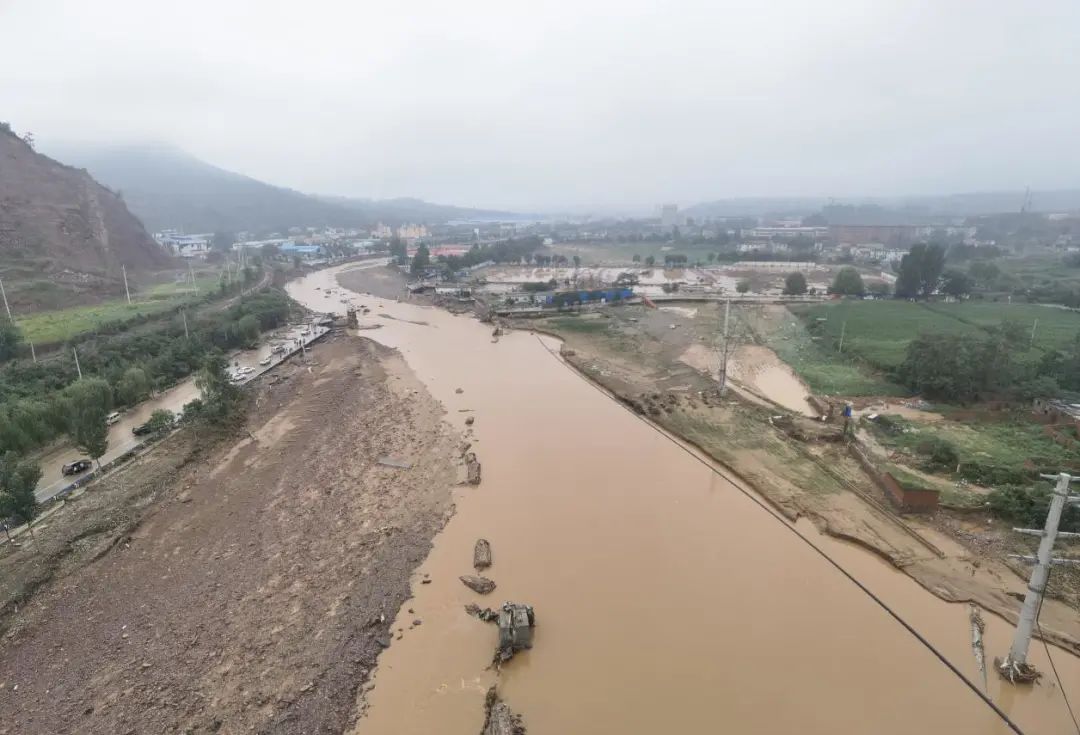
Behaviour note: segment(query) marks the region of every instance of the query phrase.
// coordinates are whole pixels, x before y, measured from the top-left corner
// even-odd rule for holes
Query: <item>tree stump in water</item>
[[[480,539],[476,541],[474,549],[474,560],[473,564],[475,569],[482,570],[491,566],[492,562],[492,553],[490,543],[485,539]]]

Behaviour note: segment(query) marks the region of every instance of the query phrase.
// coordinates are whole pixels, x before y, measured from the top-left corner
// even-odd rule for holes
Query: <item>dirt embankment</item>
[[[201,462],[183,462],[183,447],[159,466],[150,491],[112,498],[133,503],[122,511],[90,499],[62,512],[87,521],[86,535],[56,567],[61,571],[13,614],[0,654],[0,733],[343,732],[354,715],[357,693],[389,638],[388,626],[409,592],[409,578],[452,511],[451,487],[465,472],[456,458],[458,439],[441,420],[442,412],[397,354],[366,340],[340,337],[315,348],[312,364],[290,363],[258,386],[242,438],[219,443]],[[62,523],[58,518],[39,531],[37,540],[17,551],[23,564],[29,563]],[[113,513],[125,513],[126,522],[94,527]],[[405,468],[380,464],[387,457]],[[82,543],[97,551],[80,553]]]
[[[407,297],[406,278],[401,271],[391,266],[377,266],[375,267],[364,267],[347,270],[337,276],[338,282],[344,287],[362,294],[368,293],[381,298],[390,299],[402,299]],[[362,301],[362,297],[356,297],[355,301]]]

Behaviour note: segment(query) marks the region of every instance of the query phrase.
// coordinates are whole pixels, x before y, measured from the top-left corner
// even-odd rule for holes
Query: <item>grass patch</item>
[[[207,294],[218,287],[219,278],[216,274],[199,276],[196,280],[199,288],[198,296],[191,291],[190,281],[158,284],[133,295],[133,303],[129,306],[125,298],[114,299],[96,305],[72,307],[50,311],[43,311],[18,317],[17,322],[25,337],[37,344],[52,344],[64,342],[81,334],[91,332],[106,324],[128,320],[142,316],[149,317],[168,311],[183,303]]]
[[[916,423],[895,415],[887,415],[885,423],[870,422],[879,440],[885,446],[902,451],[913,458],[922,456],[921,448],[929,441],[944,441],[953,446],[957,452],[961,476],[979,484],[992,485],[1028,482],[1037,471],[1054,471],[1080,463],[1080,453],[1057,444],[1044,434],[1042,426],[1019,418],[1013,421],[993,423],[966,423],[951,421],[928,423]],[[1037,466],[1033,471],[1024,465],[1029,459]]]
[[[130,319],[140,315],[151,316],[168,310],[180,303],[181,299],[163,299],[134,303],[129,306],[125,300],[113,301],[91,306],[75,307],[54,311],[38,313],[18,319],[18,324],[27,338],[38,344],[59,343],[83,333],[89,332],[107,323]]]
[[[1030,362],[1040,359],[1046,351],[1061,348],[1075,339],[1080,330],[1080,312],[1040,305],[985,301],[968,301],[960,303],[917,303],[895,300],[875,301],[845,300],[826,304],[792,306],[791,310],[802,318],[810,332],[836,350],[843,334],[843,351],[860,359],[880,370],[893,370],[904,361],[908,344],[921,333],[962,334],[980,334],[1004,321],[1012,321],[1030,330],[1038,320],[1032,348],[1019,356],[1021,361]]]
[[[791,366],[803,381],[817,394],[856,396],[906,396],[909,392],[882,376],[876,374],[832,349],[828,342],[813,337],[802,320],[786,316],[782,320],[772,321],[758,330],[759,337],[786,363]]]

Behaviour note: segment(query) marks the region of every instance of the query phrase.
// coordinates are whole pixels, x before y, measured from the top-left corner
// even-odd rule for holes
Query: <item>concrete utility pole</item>
[[[185,335],[185,339],[189,339],[189,334],[187,321],[186,316],[186,309],[181,311],[182,316]]]
[[[720,375],[720,396],[726,395],[727,383],[727,370],[729,350],[730,301],[728,298],[725,302],[723,336],[723,343],[721,356]]]
[[[1011,648],[1005,660],[994,660],[1000,675],[1012,683],[1030,683],[1039,678],[1039,674],[1026,660],[1031,637],[1034,629],[1052,564],[1080,564],[1080,560],[1055,559],[1050,556],[1057,537],[1080,538],[1080,533],[1058,532],[1061,516],[1066,504],[1080,502],[1080,497],[1069,498],[1070,483],[1074,478],[1065,472],[1057,475],[1042,475],[1046,479],[1057,479],[1044,529],[1013,529],[1020,533],[1042,537],[1036,556],[1009,555],[1036,564],[1032,573]]]
[[[34,363],[37,363],[36,353],[34,344],[32,340],[29,343],[32,355],[32,359]]]
[[[79,379],[81,380],[83,376],[82,375],[77,353],[77,349],[73,347],[73,353],[78,375]]]
[[[130,291],[129,292],[128,281],[126,275],[126,266],[122,265],[122,271],[127,303],[130,307],[131,304]]]
[[[1034,321],[1032,329],[1030,343],[1029,347],[1033,347],[1035,339],[1037,326],[1038,326],[1038,321],[1037,317]]]
[[[839,337],[838,353],[842,353],[843,346],[846,330],[846,325],[847,319],[842,323],[842,328],[840,338]]]
[[[188,261],[189,273],[191,280],[192,286],[195,294],[198,295],[198,289],[194,275],[193,270],[190,259]]]
[[[2,283],[2,279],[0,279],[0,295],[2,295],[3,300],[8,319],[10,321],[14,323],[11,312],[6,295],[6,291],[5,291]]]

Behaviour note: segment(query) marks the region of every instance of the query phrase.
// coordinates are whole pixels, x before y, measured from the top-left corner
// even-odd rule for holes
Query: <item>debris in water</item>
[[[474,559],[473,566],[478,570],[482,570],[492,565],[492,554],[490,542],[481,538],[476,541],[474,548]]]
[[[498,695],[496,687],[493,685],[487,692],[485,699],[485,720],[480,735],[525,735],[526,729],[520,715],[514,713],[501,699]]]
[[[969,604],[969,619],[971,624],[972,636],[972,646],[979,671],[982,677],[983,689],[985,693],[987,690],[987,676],[985,662],[985,653],[983,640],[983,636],[985,629],[985,624],[977,607],[973,604]]]
[[[487,594],[495,589],[496,583],[492,580],[482,576],[474,575],[464,575],[458,578],[468,587],[479,594]]]
[[[481,467],[476,457],[475,453],[469,452],[465,454],[465,462],[467,473],[467,484],[476,485],[480,484],[481,478]]]
[[[499,644],[495,657],[495,664],[498,665],[510,659],[519,651],[532,648],[533,628],[535,624],[535,618],[533,608],[529,605],[504,602],[498,617],[499,635]]]
[[[489,608],[482,609],[474,603],[470,603],[465,606],[465,611],[470,615],[475,617],[484,622],[497,622],[499,616],[498,612]]]

